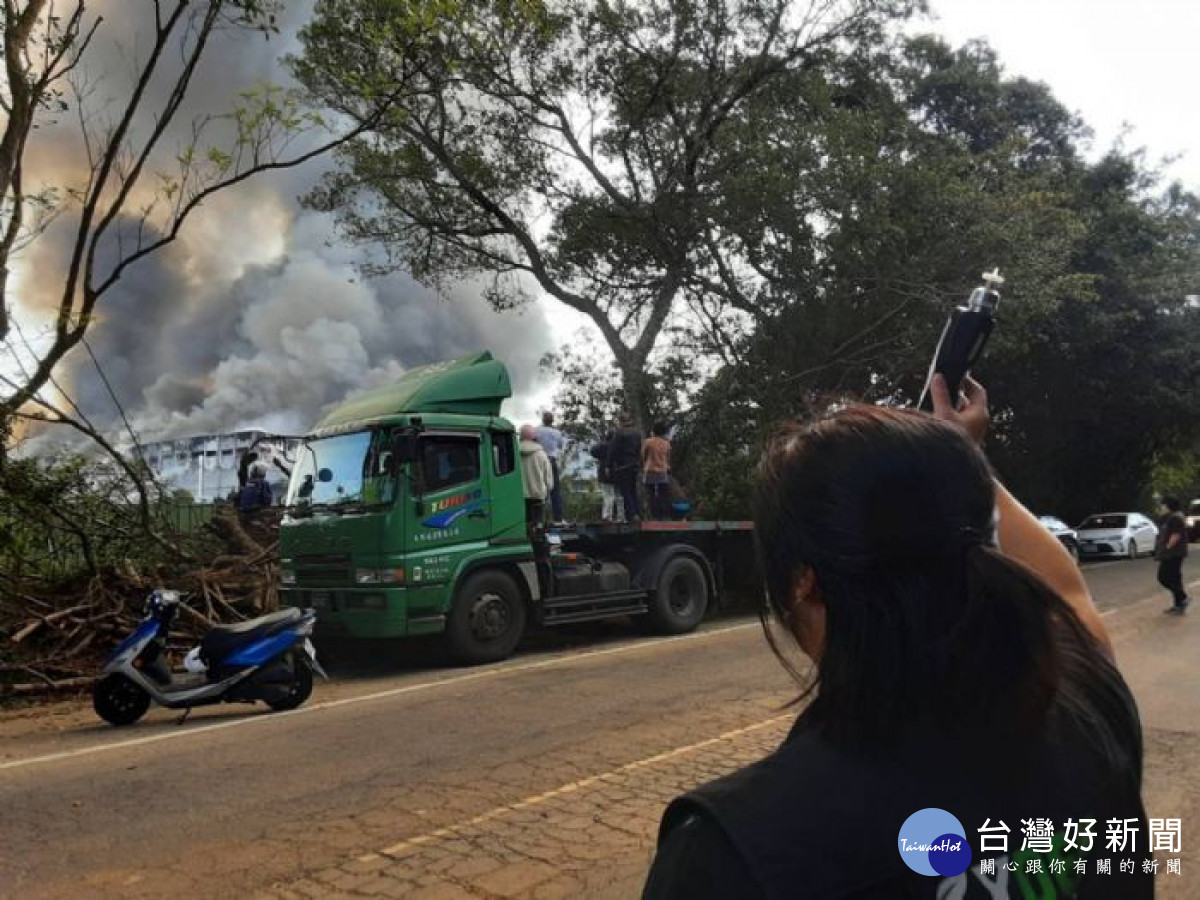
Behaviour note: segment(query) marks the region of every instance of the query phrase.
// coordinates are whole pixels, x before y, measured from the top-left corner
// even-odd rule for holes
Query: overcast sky
[[[1060,102],[1080,115],[1096,132],[1095,150],[1106,150],[1128,125],[1127,147],[1146,147],[1149,161],[1183,153],[1183,157],[1167,171],[1193,189],[1200,189],[1200,118],[1196,114],[1200,67],[1200,2],[1193,0],[1020,0],[931,0],[935,17],[930,27],[958,45],[972,38],[984,38],[997,50],[1008,73],[1046,82]]]

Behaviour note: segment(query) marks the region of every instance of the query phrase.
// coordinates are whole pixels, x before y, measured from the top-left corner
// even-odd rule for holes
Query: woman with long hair
[[[1142,742],[1136,704],[1114,664],[1111,643],[1079,569],[1057,540],[995,479],[980,448],[988,420],[985,391],[970,380],[956,409],[942,380],[934,380],[935,415],[870,406],[848,408],[813,424],[786,428],[767,448],[759,468],[754,519],[770,617],[813,663],[800,701],[808,701],[783,745],[766,759],[673,801],[665,815],[645,898],[939,898],[1141,898],[1154,896],[1145,815],[1141,800]],[[774,650],[799,679],[794,667],[764,613],[764,627]]]

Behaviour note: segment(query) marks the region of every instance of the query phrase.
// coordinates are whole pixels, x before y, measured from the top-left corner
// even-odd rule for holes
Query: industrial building
[[[141,457],[164,487],[188,491],[197,502],[210,502],[231,497],[238,489],[238,466],[244,454],[253,449],[267,466],[267,477],[277,504],[283,502],[288,479],[280,465],[290,471],[301,440],[296,437],[274,435],[258,429],[218,435],[204,435],[148,443],[141,446]]]

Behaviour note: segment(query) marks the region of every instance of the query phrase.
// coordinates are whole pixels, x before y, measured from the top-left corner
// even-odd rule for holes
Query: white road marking
[[[250,717],[198,726],[181,730],[0,763],[0,771],[48,763],[187,737],[220,730],[280,721],[288,717],[313,713],[323,710],[388,698],[444,686],[456,685],[512,673],[552,667],[589,659],[653,648],[677,642],[694,640],[761,627],[757,621],[672,637],[636,641],[613,647],[579,653],[564,653],[544,659],[527,662],[503,663],[461,675],[408,685],[376,692],[308,705],[296,710]],[[1120,609],[1149,602],[1159,595],[1155,594],[1119,608],[1105,611],[1101,615],[1111,615]],[[1200,587],[1200,579],[1187,584],[1188,589]]]
[[[494,819],[507,813],[535,806],[557,797],[576,792],[597,783],[615,778],[622,774],[643,768],[714,745],[781,722],[793,720],[797,714],[793,711],[751,725],[738,728],[699,742],[665,751],[558,787],[551,790],[491,809],[470,819],[409,838],[378,852],[363,855],[357,860],[365,862],[377,859],[381,855],[396,856],[408,849]]]
[[[0,763],[0,771],[53,762],[139,746],[232,728],[280,721],[288,717],[314,713],[325,710],[403,695],[445,686],[458,685],[508,674],[552,667],[607,656],[660,647],[667,644],[701,639],[761,627],[757,621],[678,636],[624,643],[618,646],[578,653],[564,653],[550,658],[525,662],[503,663],[468,673],[305,706],[299,709],[209,724],[172,732],[125,740]]]

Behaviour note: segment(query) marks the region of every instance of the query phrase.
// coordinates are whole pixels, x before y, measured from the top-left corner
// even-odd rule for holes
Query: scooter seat
[[[298,608],[288,608],[265,616],[233,624],[214,626],[201,640],[201,657],[210,665],[219,662],[238,648],[257,640],[279,632],[298,622],[304,614]]]

